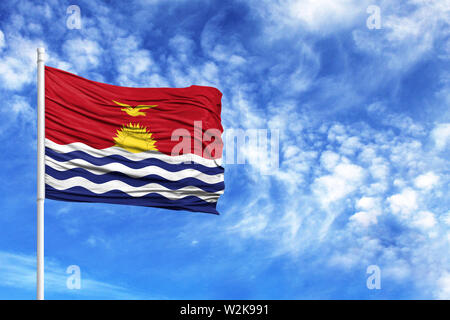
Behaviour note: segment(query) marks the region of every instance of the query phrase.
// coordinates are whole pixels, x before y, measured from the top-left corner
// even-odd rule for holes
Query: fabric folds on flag
[[[217,215],[216,204],[224,189],[224,169],[221,164],[222,160],[221,92],[214,87],[194,86],[183,88],[140,88],[120,87],[88,80],[67,72],[46,66],[45,71],[45,137],[45,166],[46,198],[65,201],[114,203],[213,213]]]

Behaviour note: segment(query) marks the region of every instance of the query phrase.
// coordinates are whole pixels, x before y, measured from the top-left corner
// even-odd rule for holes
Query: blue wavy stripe
[[[188,186],[194,186],[199,188],[206,192],[213,193],[224,189],[224,182],[213,184],[208,184],[200,180],[190,177],[175,181],[171,181],[154,174],[152,174],[139,178],[134,178],[120,172],[110,172],[98,175],[90,172],[82,168],[76,168],[65,171],[59,171],[49,166],[45,166],[45,173],[59,180],[66,180],[73,177],[82,177],[95,183],[100,184],[114,180],[118,180],[134,187],[139,187],[151,183],[156,183],[171,190],[176,190]]]
[[[117,204],[142,206],[163,208],[175,210],[182,210],[215,214],[219,214],[216,208],[216,203],[209,203],[193,196],[189,196],[182,199],[174,200],[170,200],[156,193],[152,193],[142,197],[134,198],[123,192],[118,190],[114,190],[101,194],[96,194],[82,187],[75,187],[65,190],[58,190],[46,184],[46,198],[55,200],[77,202],[97,202]]]
[[[220,166],[216,167],[207,167],[197,163],[192,163],[170,164],[159,159],[154,158],[150,158],[138,161],[133,161],[119,155],[112,155],[99,158],[86,153],[82,151],[74,151],[67,153],[59,153],[47,147],[46,148],[45,154],[57,161],[63,162],[72,160],[73,159],[82,159],[94,165],[100,166],[115,162],[120,163],[130,168],[137,169],[143,168],[149,166],[156,166],[172,172],[180,171],[186,169],[195,169],[205,174],[212,175],[220,174],[224,172],[224,168]]]

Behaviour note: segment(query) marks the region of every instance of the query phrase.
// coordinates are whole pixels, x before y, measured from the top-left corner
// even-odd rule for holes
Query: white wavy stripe
[[[194,169],[186,169],[175,172],[168,171],[162,168],[155,166],[148,166],[143,168],[137,169],[130,168],[120,163],[114,162],[100,166],[94,165],[82,159],[74,159],[64,162],[60,162],[46,155],[45,160],[45,164],[59,171],[66,171],[75,168],[82,168],[94,174],[101,175],[110,172],[120,172],[134,178],[140,178],[152,174],[157,175],[167,180],[176,181],[186,178],[194,178],[199,180],[208,184],[215,184],[224,181],[224,174],[222,173],[214,175],[208,175]]]
[[[45,146],[52,149],[57,152],[62,153],[66,153],[74,151],[82,151],[96,157],[103,157],[113,155],[120,155],[132,161],[138,161],[150,158],[155,158],[171,164],[179,164],[187,162],[194,162],[207,167],[216,167],[222,165],[222,158],[216,159],[206,159],[198,155],[192,154],[186,154],[175,156],[167,155],[157,151],[148,151],[137,153],[131,153],[124,149],[115,146],[103,149],[96,149],[80,142],[73,143],[64,145],[58,144],[48,139],[45,139]]]
[[[213,193],[206,192],[196,187],[190,186],[184,187],[177,190],[171,190],[153,182],[140,187],[133,187],[121,181],[115,180],[100,184],[95,183],[82,177],[73,177],[66,180],[58,180],[46,174],[45,183],[58,190],[65,190],[74,187],[82,187],[96,194],[102,194],[114,190],[119,190],[135,198],[144,196],[151,193],[156,193],[161,195],[170,200],[177,200],[189,196],[195,196],[207,202],[217,202],[218,199],[224,190]]]

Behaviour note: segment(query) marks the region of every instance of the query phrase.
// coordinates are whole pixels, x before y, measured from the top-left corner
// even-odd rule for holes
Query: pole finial
[[[38,62],[46,60],[45,59],[45,48],[39,47],[41,48],[37,48],[37,60]]]

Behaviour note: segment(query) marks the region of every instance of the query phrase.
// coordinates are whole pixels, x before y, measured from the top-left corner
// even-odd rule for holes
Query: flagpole
[[[44,300],[44,209],[45,187],[45,169],[44,165],[45,147],[45,75],[44,61],[45,49],[43,48],[38,48],[37,51],[37,128],[37,280],[37,300]]]

